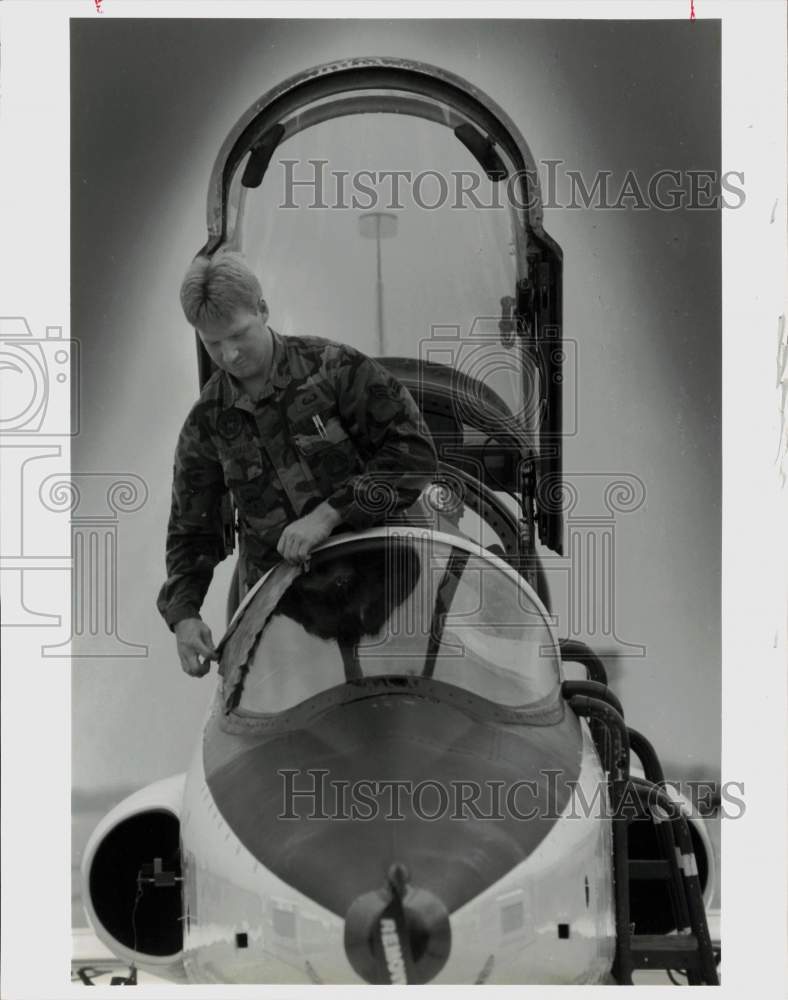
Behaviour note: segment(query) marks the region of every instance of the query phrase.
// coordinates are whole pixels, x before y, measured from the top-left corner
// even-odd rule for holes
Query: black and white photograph
[[[84,988],[216,987],[218,997],[326,986],[708,985],[778,996],[785,981],[786,426],[785,10],[777,3],[704,3],[420,5],[343,4],[181,3],[91,1],[0,6],[4,243],[0,328],[3,662],[3,997],[80,996]]]

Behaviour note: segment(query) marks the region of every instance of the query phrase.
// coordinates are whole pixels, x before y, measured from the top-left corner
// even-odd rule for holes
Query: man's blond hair
[[[184,277],[180,292],[180,301],[187,320],[195,328],[200,329],[206,321],[229,320],[240,308],[256,312],[262,296],[262,289],[259,279],[251,270],[241,254],[233,252],[222,252],[213,257],[199,256],[194,259]]]

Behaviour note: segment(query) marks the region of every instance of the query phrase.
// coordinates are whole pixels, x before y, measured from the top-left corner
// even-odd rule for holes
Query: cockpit
[[[561,250],[543,229],[538,173],[533,156],[514,123],[488,96],[444,70],[403,59],[373,57],[342,60],[309,70],[281,83],[250,106],[227,135],[214,164],[207,199],[208,240],[199,252],[210,255],[225,249],[241,250],[262,277],[272,325],[283,334],[313,334],[354,346],[383,364],[414,396],[434,437],[443,469],[482,482],[493,495],[491,504],[512,496],[528,529],[526,544],[506,537],[504,550],[527,549],[533,565],[535,539],[561,553],[561,509],[551,499],[560,489],[562,428]],[[198,343],[201,384],[211,375],[211,361]]]
[[[222,657],[226,706],[236,718],[268,717],[291,709],[331,689],[369,678],[426,678],[509,708],[532,706],[551,699],[559,685],[559,654],[544,610],[519,576],[507,564],[464,538],[424,530],[388,527],[336,540],[312,555],[308,572],[281,565],[264,579],[238,613],[235,630],[243,635],[235,643],[231,633]]]

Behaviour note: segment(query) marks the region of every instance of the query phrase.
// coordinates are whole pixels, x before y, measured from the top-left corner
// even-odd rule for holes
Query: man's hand
[[[174,627],[178,652],[183,670],[191,676],[201,677],[208,673],[210,666],[210,660],[217,658],[210,629],[199,617],[180,620]]]
[[[341,518],[337,510],[324,501],[309,514],[286,526],[281,535],[277,547],[278,552],[287,561],[294,564],[305,562],[314,548],[326,540],[334,529],[340,522]]]

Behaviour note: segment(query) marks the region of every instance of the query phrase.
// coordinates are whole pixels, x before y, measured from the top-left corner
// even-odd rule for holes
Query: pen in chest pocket
[[[313,415],[312,420],[314,425],[318,432],[320,436],[323,440],[327,440],[328,436],[324,423],[319,415]]]

